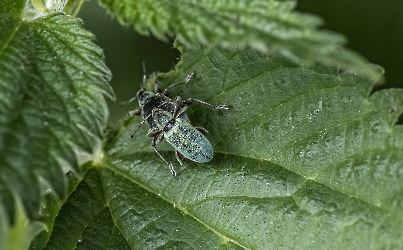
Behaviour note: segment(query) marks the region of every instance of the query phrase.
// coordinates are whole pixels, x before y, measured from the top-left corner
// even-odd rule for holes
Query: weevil
[[[168,165],[172,175],[176,177],[176,173],[172,164],[164,158],[155,146],[164,139],[175,148],[175,156],[179,163],[183,166],[183,159],[189,159],[196,162],[202,163],[210,161],[214,155],[212,146],[205,136],[208,131],[201,127],[196,127],[192,126],[186,113],[188,106],[195,102],[206,106],[214,110],[223,109],[228,109],[225,105],[215,106],[193,98],[182,100],[179,95],[173,99],[169,98],[169,93],[168,89],[188,82],[192,78],[193,72],[186,77],[184,81],[169,86],[162,92],[155,77],[155,88],[154,92],[144,90],[145,75],[143,79],[143,87],[137,93],[135,98],[138,100],[141,110],[136,110],[129,112],[132,114],[141,115],[143,120],[131,136],[132,139],[134,134],[143,123],[147,123],[149,130],[147,134],[148,137],[153,137],[152,146],[161,159]],[[133,97],[129,102],[134,101]]]

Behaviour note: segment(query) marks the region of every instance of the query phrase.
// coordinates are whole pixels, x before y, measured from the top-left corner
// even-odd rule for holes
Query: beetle
[[[156,152],[164,162],[168,164],[170,170],[172,175],[176,177],[176,173],[172,164],[164,158],[155,146],[165,138],[169,144],[175,148],[175,156],[179,163],[183,166],[183,159],[186,158],[196,162],[204,163],[210,161],[213,157],[213,149],[205,134],[209,132],[201,127],[193,127],[190,122],[186,112],[189,106],[193,103],[199,103],[208,107],[214,110],[223,109],[229,109],[224,105],[214,106],[203,101],[192,98],[182,100],[179,95],[173,99],[169,98],[169,93],[168,89],[188,82],[194,74],[192,73],[187,76],[183,82],[176,83],[166,88],[163,94],[154,75],[155,87],[154,92],[144,90],[145,75],[143,79],[143,86],[137,93],[135,98],[131,98],[130,102],[137,98],[141,110],[135,110],[130,112],[131,115],[141,115],[143,120],[131,136],[132,139],[134,134],[143,123],[147,123],[149,130],[147,134],[148,137],[153,137],[152,146]]]

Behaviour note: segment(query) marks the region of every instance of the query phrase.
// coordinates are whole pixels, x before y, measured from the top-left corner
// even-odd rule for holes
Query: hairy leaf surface
[[[111,73],[104,63],[102,50],[93,43],[93,34],[81,28],[81,20],[59,13],[50,12],[43,17],[35,18],[31,15],[23,1],[6,0],[0,3],[0,202],[0,209],[4,209],[8,221],[14,222],[15,199],[20,199],[29,220],[37,215],[45,188],[51,187],[57,197],[66,197],[66,186],[62,166],[80,173],[75,152],[82,151],[92,153],[94,148],[99,142],[102,127],[107,119],[108,113],[104,96],[113,98],[113,92],[108,83]]]
[[[207,0],[203,1],[185,0],[168,1],[164,0],[100,0],[100,2],[122,22],[126,24],[131,24],[141,34],[151,34],[163,40],[167,40],[167,36],[176,36],[178,40],[188,46],[198,44],[230,45],[251,46],[263,50],[274,49],[298,62],[305,63],[311,63],[318,60],[343,68],[351,68],[370,77],[377,77],[377,68],[367,64],[365,59],[352,51],[346,50],[342,51],[339,46],[346,43],[346,39],[342,35],[325,31],[319,31],[318,27],[322,24],[322,20],[315,16],[293,12],[297,1],[279,1],[257,0],[242,1],[236,0]]]
[[[224,49],[219,47],[190,49],[180,46],[182,60],[175,71],[160,75],[160,85],[164,87],[183,80],[191,71],[195,74],[187,84],[170,90],[172,96],[193,97],[215,105],[224,104],[231,106],[229,110],[210,110],[202,105],[191,105],[188,113],[193,126],[204,126],[209,132],[208,137],[214,148],[214,160],[203,164],[186,161],[182,167],[175,160],[173,148],[164,143],[158,145],[163,155],[173,163],[178,174],[175,178],[171,176],[168,166],[157,156],[151,146],[151,138],[146,137],[147,128],[142,127],[131,140],[131,134],[141,121],[138,117],[128,119],[122,126],[111,131],[104,146],[105,154],[103,163],[89,172],[74,194],[62,208],[47,246],[67,249],[80,248],[86,241],[101,242],[97,249],[124,249],[129,246],[133,249],[215,249],[383,249],[402,248],[403,170],[402,166],[403,126],[394,124],[403,110],[403,89],[383,90],[370,95],[373,83],[354,74],[323,66],[302,67],[274,52],[262,53],[252,49]],[[117,231],[122,246],[113,248],[97,237],[112,237]],[[93,232],[94,225],[104,230]]]

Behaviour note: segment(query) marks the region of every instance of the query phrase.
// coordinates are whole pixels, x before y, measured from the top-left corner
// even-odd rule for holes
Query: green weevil
[[[185,81],[171,85],[165,89],[163,94],[155,79],[155,92],[147,91],[144,88],[145,76],[143,80],[143,87],[137,93],[135,98],[138,100],[141,110],[136,110],[129,112],[132,114],[141,115],[143,119],[139,127],[145,122],[149,125],[148,137],[153,137],[152,146],[156,152],[164,162],[168,164],[170,170],[172,175],[176,177],[176,173],[172,164],[163,157],[155,146],[165,138],[175,149],[175,157],[182,166],[185,157],[186,158],[196,162],[202,163],[210,161],[213,157],[213,147],[205,136],[207,132],[204,128],[192,126],[186,113],[188,106],[195,102],[202,104],[214,110],[223,109],[228,109],[225,105],[215,106],[199,100],[191,98],[182,101],[180,96],[175,97],[173,100],[169,98],[168,89],[181,84],[187,83],[192,78],[193,72],[186,77]],[[131,136],[132,139],[137,128]]]

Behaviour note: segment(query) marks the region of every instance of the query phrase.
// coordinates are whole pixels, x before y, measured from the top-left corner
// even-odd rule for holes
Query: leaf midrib
[[[128,180],[138,186],[154,194],[162,199],[167,202],[173,205],[180,210],[185,214],[188,215],[199,222],[209,230],[226,240],[231,241],[236,244],[245,249],[249,249],[232,239],[217,231],[213,228],[209,226],[205,223],[202,223],[202,220],[201,220],[190,213],[183,207],[179,205],[174,204],[171,200],[167,199],[164,195],[156,193],[153,189],[151,189],[143,184],[132,179],[128,176],[115,168],[111,167],[109,164],[104,161],[104,163],[102,166]],[[107,205],[110,209],[109,202],[109,201],[105,195],[106,203],[107,201]],[[112,212],[111,212],[113,220],[114,220],[116,226],[116,223]],[[102,184],[103,189],[104,189],[103,182],[101,182]]]
[[[120,231],[122,231],[121,230],[118,225],[113,215],[109,201],[107,198],[104,185],[102,184],[104,184],[101,177],[100,179],[102,191],[104,195],[105,203],[105,207],[108,207],[109,212],[112,218],[112,220],[114,224],[114,228],[112,231],[110,236],[108,240],[108,248],[109,250],[110,242],[110,241],[113,235],[113,233],[116,228]],[[132,246],[130,245],[128,240],[123,233],[122,236],[125,240],[131,249],[133,250]],[[99,176],[99,171],[98,174]]]

